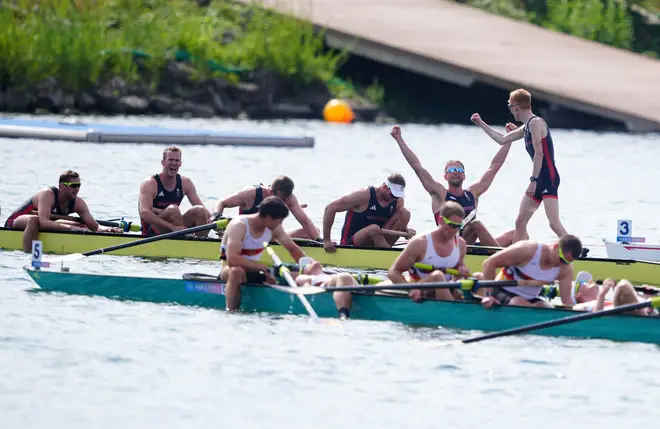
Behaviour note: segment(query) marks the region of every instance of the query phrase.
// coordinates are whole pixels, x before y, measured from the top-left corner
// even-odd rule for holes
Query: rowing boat
[[[626,258],[653,261],[660,261],[660,245],[628,243],[624,242],[614,242],[603,239],[608,257],[615,258]]]
[[[488,310],[475,302],[428,300],[421,303],[415,303],[405,295],[389,293],[364,294],[354,293],[351,315],[353,319],[397,322],[406,324],[469,330],[504,330],[528,324],[558,319],[578,313],[570,310],[514,307],[509,306]],[[200,274],[185,274],[180,278],[114,276],[42,269],[24,268],[41,290],[73,294],[162,303],[171,303],[221,309],[225,308],[225,284],[208,275]],[[540,335],[566,337],[593,338],[660,344],[660,318],[629,315],[611,315],[578,323],[563,325],[537,331]],[[256,312],[303,315],[308,314],[300,301],[292,294],[263,285],[244,285],[241,292],[242,298],[241,311]],[[319,317],[337,317],[337,311],[330,292],[307,296]]]
[[[401,251],[401,248],[385,249],[348,246],[337,246],[337,252],[333,254],[326,253],[321,244],[307,240],[302,240],[297,242],[305,253],[325,265],[343,267],[388,270]],[[168,239],[115,251],[112,255],[135,256],[153,258],[187,258],[211,260],[219,260],[220,239],[214,238],[184,237],[185,238]],[[589,271],[596,280],[610,277],[618,279],[627,279],[636,284],[660,285],[660,263],[654,262],[623,259],[595,258],[582,258],[574,262],[574,272]],[[92,250],[137,240],[143,237],[136,234],[111,234],[84,232],[40,232],[38,238],[43,244],[44,253],[58,254],[81,253]],[[471,271],[480,271],[484,259],[499,248],[476,246],[469,246],[465,263]],[[22,231],[15,231],[0,227],[0,248],[8,250],[22,250]],[[285,262],[294,263],[287,252],[275,245],[275,249]],[[270,260],[264,252],[262,262],[270,265]]]

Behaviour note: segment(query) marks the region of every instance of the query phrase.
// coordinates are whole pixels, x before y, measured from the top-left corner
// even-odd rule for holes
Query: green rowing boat
[[[498,331],[535,323],[558,319],[580,313],[563,309],[548,309],[513,307],[500,307],[488,310],[482,308],[479,303],[430,300],[415,304],[406,294],[378,293],[354,293],[351,317],[355,319],[398,322],[406,324],[472,330]],[[215,277],[201,274],[186,274],[181,278],[154,278],[75,273],[41,268],[25,267],[26,271],[42,290],[84,295],[160,303],[171,303],[221,309],[225,309],[224,283],[217,281]],[[537,331],[541,335],[567,337],[609,339],[615,341],[630,341],[660,344],[660,318],[629,315],[611,315],[576,323],[553,327]],[[241,311],[307,315],[306,310],[295,295],[263,285],[244,285],[242,291]],[[319,317],[337,317],[337,311],[330,292],[307,296]]]

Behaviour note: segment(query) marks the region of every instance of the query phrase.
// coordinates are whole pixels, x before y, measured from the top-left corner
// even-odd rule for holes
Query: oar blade
[[[271,285],[269,284],[268,286],[279,291],[296,295],[313,295],[327,292],[326,289],[320,287],[312,286],[298,287],[294,288],[289,286]]]

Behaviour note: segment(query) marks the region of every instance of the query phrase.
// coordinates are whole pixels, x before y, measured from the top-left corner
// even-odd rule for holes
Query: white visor
[[[388,187],[392,193],[393,196],[399,198],[404,197],[405,191],[405,187],[402,185],[393,183],[386,179],[385,183]]]
[[[315,261],[314,260],[313,258],[308,256],[303,256],[305,257],[301,257],[298,262],[299,268],[299,273],[303,273],[303,271],[305,267]]]
[[[582,284],[587,284],[593,279],[590,273],[584,271],[580,271],[577,275],[573,286],[571,290],[571,296],[573,304],[577,304],[576,295],[578,291]]]

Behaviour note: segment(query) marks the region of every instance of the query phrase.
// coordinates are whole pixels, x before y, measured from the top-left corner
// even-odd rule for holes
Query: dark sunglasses
[[[68,187],[75,188],[79,188],[81,187],[81,183],[79,182],[61,182],[63,185]]]
[[[446,169],[446,173],[464,173],[464,169],[460,167],[450,167]]]

